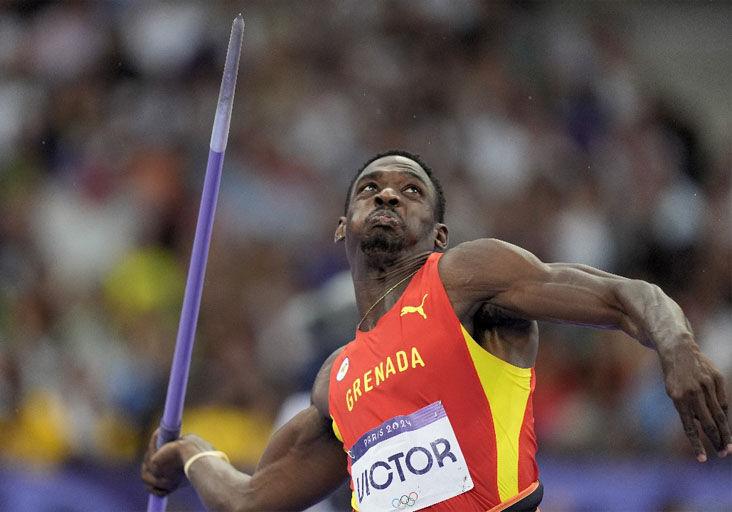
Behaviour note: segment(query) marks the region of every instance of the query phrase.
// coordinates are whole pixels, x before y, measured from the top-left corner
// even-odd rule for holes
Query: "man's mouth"
[[[383,210],[376,212],[372,213],[369,217],[369,224],[375,227],[383,226],[384,227],[396,227],[402,224],[401,218],[395,213],[391,213]]]

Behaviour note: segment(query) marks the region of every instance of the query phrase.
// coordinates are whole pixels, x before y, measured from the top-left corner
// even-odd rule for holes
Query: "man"
[[[237,471],[204,440],[189,434],[156,450],[154,436],[141,470],[149,491],[165,496],[187,477],[207,507],[213,510],[299,510],[327,495],[350,474],[354,509],[365,511],[430,508],[439,511],[536,510],[543,494],[534,457],[536,449],[531,403],[538,338],[535,319],[622,330],[659,354],[667,391],[679,413],[686,434],[700,463],[706,459],[696,420],[720,457],[732,450],[723,378],[700,352],[682,310],[656,286],[606,273],[583,265],[543,263],[527,251],[494,239],[475,240],[447,250],[448,232],[443,222],[445,205],[441,187],[429,168],[416,156],[399,150],[375,156],[358,173],[348,192],[345,216],[340,218],[334,237],[344,242],[361,317],[354,340],[331,355],[323,365],[312,389],[312,405],[275,433],[252,476]]]

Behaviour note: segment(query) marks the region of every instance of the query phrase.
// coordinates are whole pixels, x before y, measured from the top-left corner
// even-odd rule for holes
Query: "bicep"
[[[623,327],[624,318],[615,291],[618,284],[629,280],[583,265],[558,263],[546,264],[528,251],[508,243],[496,240],[479,240],[456,247],[451,254],[446,252],[444,269],[440,271],[445,278],[445,285],[457,312],[460,307],[467,311],[474,304],[489,302],[512,311],[528,319],[553,321],[612,328]]]
[[[297,415],[273,435],[250,482],[250,489],[257,497],[257,503],[266,510],[290,510],[305,507],[322,499],[340,485],[348,475],[347,470],[346,457],[341,444],[336,438],[331,429],[330,419],[322,416],[316,407],[312,405]]]

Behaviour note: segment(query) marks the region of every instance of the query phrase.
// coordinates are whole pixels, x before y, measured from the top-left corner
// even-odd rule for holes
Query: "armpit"
[[[512,365],[522,368],[529,368],[535,365],[538,348],[538,327],[536,322],[520,317],[511,311],[489,303],[483,303],[473,317],[474,339],[481,347],[500,359]]]

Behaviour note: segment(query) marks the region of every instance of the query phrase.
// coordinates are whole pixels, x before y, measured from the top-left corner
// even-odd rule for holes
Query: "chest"
[[[426,319],[415,313],[397,314],[381,323],[373,331],[362,333],[346,347],[334,364],[335,372],[329,390],[332,407],[338,417],[344,436],[353,441],[364,429],[397,415],[407,414],[439,400],[448,400],[452,396],[463,396],[475,377],[457,319],[431,318],[427,308]]]

